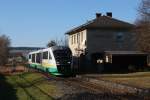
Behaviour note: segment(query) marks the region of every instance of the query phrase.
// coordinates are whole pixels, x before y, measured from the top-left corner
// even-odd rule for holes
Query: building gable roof
[[[105,29],[111,28],[112,29],[130,29],[134,27],[134,25],[120,20],[107,16],[101,16],[99,17],[94,19],[90,21],[89,21],[86,23],[82,25],[80,25],[80,26],[70,30],[64,34],[71,34],[79,31],[82,30],[90,28],[94,28]]]

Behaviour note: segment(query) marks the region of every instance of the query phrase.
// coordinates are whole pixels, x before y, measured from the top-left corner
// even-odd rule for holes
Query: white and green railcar
[[[71,74],[72,70],[71,69],[71,64],[72,58],[70,49],[68,47],[60,46],[54,46],[49,48],[38,50],[39,51],[30,52],[28,56],[28,59],[29,67],[35,68],[43,71],[48,72],[55,75],[67,75]]]

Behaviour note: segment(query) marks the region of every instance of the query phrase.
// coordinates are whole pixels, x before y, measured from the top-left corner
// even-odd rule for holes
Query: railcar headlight
[[[69,64],[72,62],[67,62]]]
[[[61,64],[58,62],[56,62],[56,64]]]

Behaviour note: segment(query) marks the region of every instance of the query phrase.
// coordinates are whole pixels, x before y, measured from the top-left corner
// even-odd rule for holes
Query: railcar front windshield
[[[70,49],[63,49],[61,50],[57,50],[53,51],[55,59],[56,59],[56,62],[63,63],[67,63],[71,61],[72,57]]]

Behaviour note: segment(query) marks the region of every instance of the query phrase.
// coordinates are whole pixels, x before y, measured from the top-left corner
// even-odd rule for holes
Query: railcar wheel
[[[47,67],[46,70],[47,74],[49,71]]]
[[[36,69],[37,69],[37,66],[33,67]]]

